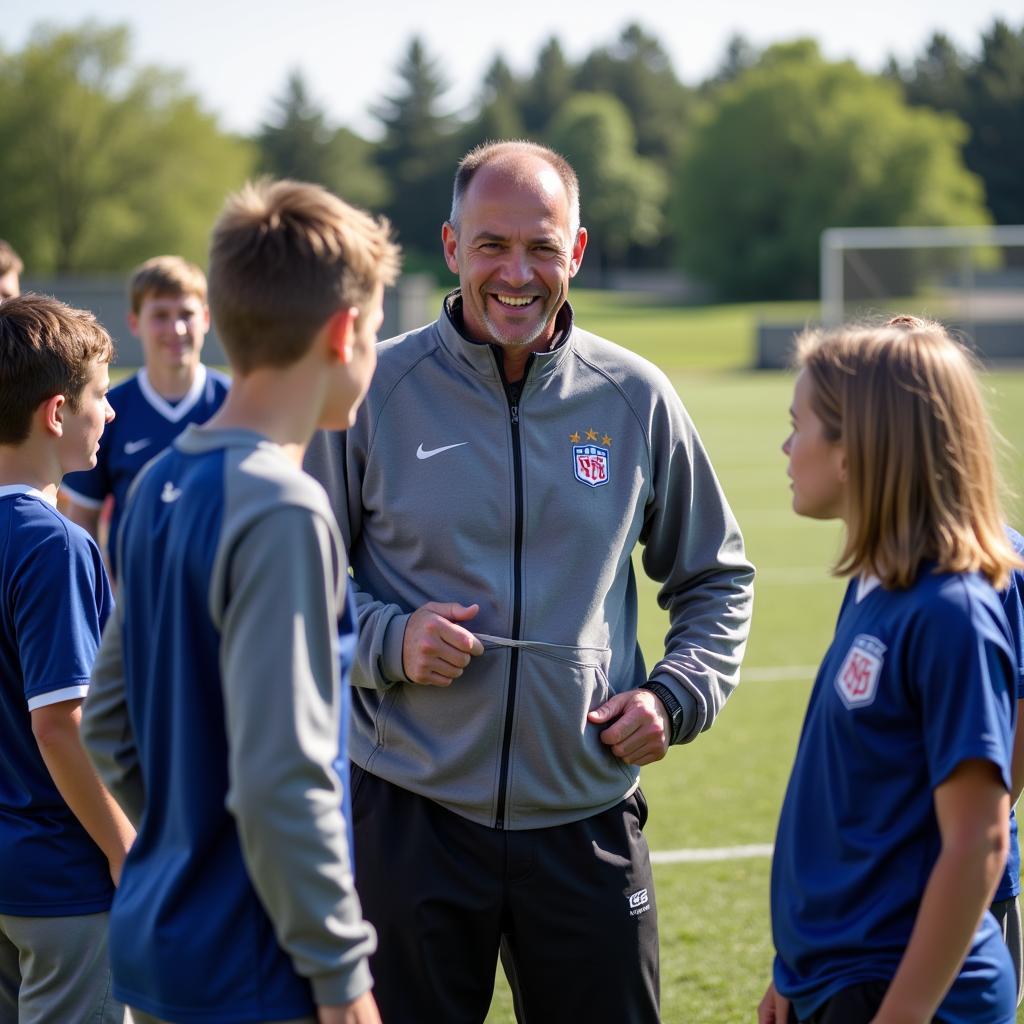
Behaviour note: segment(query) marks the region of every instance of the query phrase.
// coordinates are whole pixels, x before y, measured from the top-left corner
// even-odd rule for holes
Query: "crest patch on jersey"
[[[574,473],[577,480],[591,487],[597,487],[608,483],[610,467],[610,454],[607,448],[592,444],[578,444],[573,446],[573,457]]]
[[[886,650],[886,646],[876,638],[866,634],[860,634],[854,640],[840,668],[835,680],[836,689],[845,706],[850,709],[870,705],[874,700]]]

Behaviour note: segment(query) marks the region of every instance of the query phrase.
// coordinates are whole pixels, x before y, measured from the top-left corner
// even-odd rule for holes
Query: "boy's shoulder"
[[[3,560],[10,570],[15,563],[25,568],[45,566],[47,572],[57,572],[63,567],[70,573],[73,560],[82,559],[99,567],[101,559],[96,543],[89,533],[67,518],[41,493],[32,488],[16,485],[9,487],[0,487],[0,533],[5,539],[2,549]]]
[[[206,472],[215,472],[219,478],[219,487],[210,488],[211,492],[220,491],[225,521],[267,513],[276,508],[297,507],[322,515],[334,522],[324,487],[287,457],[282,448],[254,431],[189,426],[173,443],[166,459],[161,456],[147,467],[147,476],[156,469],[169,478],[173,487],[178,486],[172,474],[188,472],[188,463],[193,460],[208,464]],[[203,486],[198,486],[197,497],[203,494]],[[175,459],[176,454],[184,457],[180,462]]]

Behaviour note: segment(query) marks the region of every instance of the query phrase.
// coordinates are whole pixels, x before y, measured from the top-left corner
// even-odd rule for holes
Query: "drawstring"
[[[476,637],[484,646],[518,648],[544,648],[567,651],[583,651],[606,652],[609,648],[588,646],[558,644],[535,640],[519,640],[480,633],[476,633]]]

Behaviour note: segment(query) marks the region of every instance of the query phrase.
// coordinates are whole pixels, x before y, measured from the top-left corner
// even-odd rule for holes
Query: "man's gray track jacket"
[[[355,425],[343,434],[319,435],[310,451],[306,467],[326,484],[349,552],[358,594],[360,637],[355,669],[351,758],[369,771],[479,823],[512,830],[548,826],[588,817],[614,805],[635,788],[640,771],[612,755],[586,714],[616,693],[641,686],[648,678],[637,639],[637,590],[631,554],[640,542],[644,571],[660,585],[658,600],[671,619],[663,656],[649,675],[675,692],[688,713],[683,743],[709,726],[736,684],[751,613],[753,568],[745,559],[741,534],[695,430],[670,382],[656,367],[629,351],[575,327],[567,303],[558,317],[564,339],[553,350],[533,355],[518,401],[505,390],[498,349],[466,340],[455,326],[460,299],[450,295],[438,322],[379,344],[377,374]],[[484,651],[447,689],[411,684],[403,672],[402,642],[409,615],[428,600],[480,605],[477,617],[461,625],[487,638]]]

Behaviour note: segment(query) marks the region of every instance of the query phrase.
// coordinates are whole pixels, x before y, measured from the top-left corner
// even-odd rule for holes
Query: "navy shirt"
[[[1015,650],[1016,690],[1016,700],[1024,699],[1024,570],[1015,570],[1012,575],[1009,586],[1000,594],[1008,622]],[[1010,844],[1007,862],[1002,879],[993,900],[1000,901],[1016,897],[1020,891],[1020,850],[1018,836],[1018,826],[1015,811],[1011,809],[1010,824]],[[1007,528],[1009,538],[1018,554],[1024,555],[1024,537],[1013,529]]]
[[[781,814],[772,869],[772,922],[776,949],[775,984],[803,1019],[839,990],[862,981],[891,979],[907,947],[923,891],[942,845],[932,799],[934,791],[964,759],[983,759],[995,763],[1008,790],[1015,688],[1012,645],[997,594],[979,575],[937,574],[924,567],[912,588],[898,591],[851,581],[841,609],[835,635],[815,682]],[[1011,963],[994,918],[985,914],[962,969],[938,1012],[948,1024],[1005,1024],[1015,1017],[1015,986]]]
[[[57,702],[84,698],[103,626],[113,607],[110,588],[97,546],[86,532],[63,517],[39,492],[24,485],[0,486],[0,816],[0,913],[24,916],[72,916],[107,911],[114,895],[107,860],[64,802],[45,765],[32,732],[31,711]]]
[[[76,502],[86,507],[100,509],[108,495],[114,496],[107,553],[112,575],[117,578],[117,540],[128,490],[135,477],[144,465],[163,450],[191,423],[203,424],[219,409],[226,396],[230,381],[224,374],[199,364],[190,391],[177,402],[171,403],[156,392],[150,383],[145,369],[110,391],[108,400],[117,417],[105,428],[94,469],[65,475],[61,489]]]

